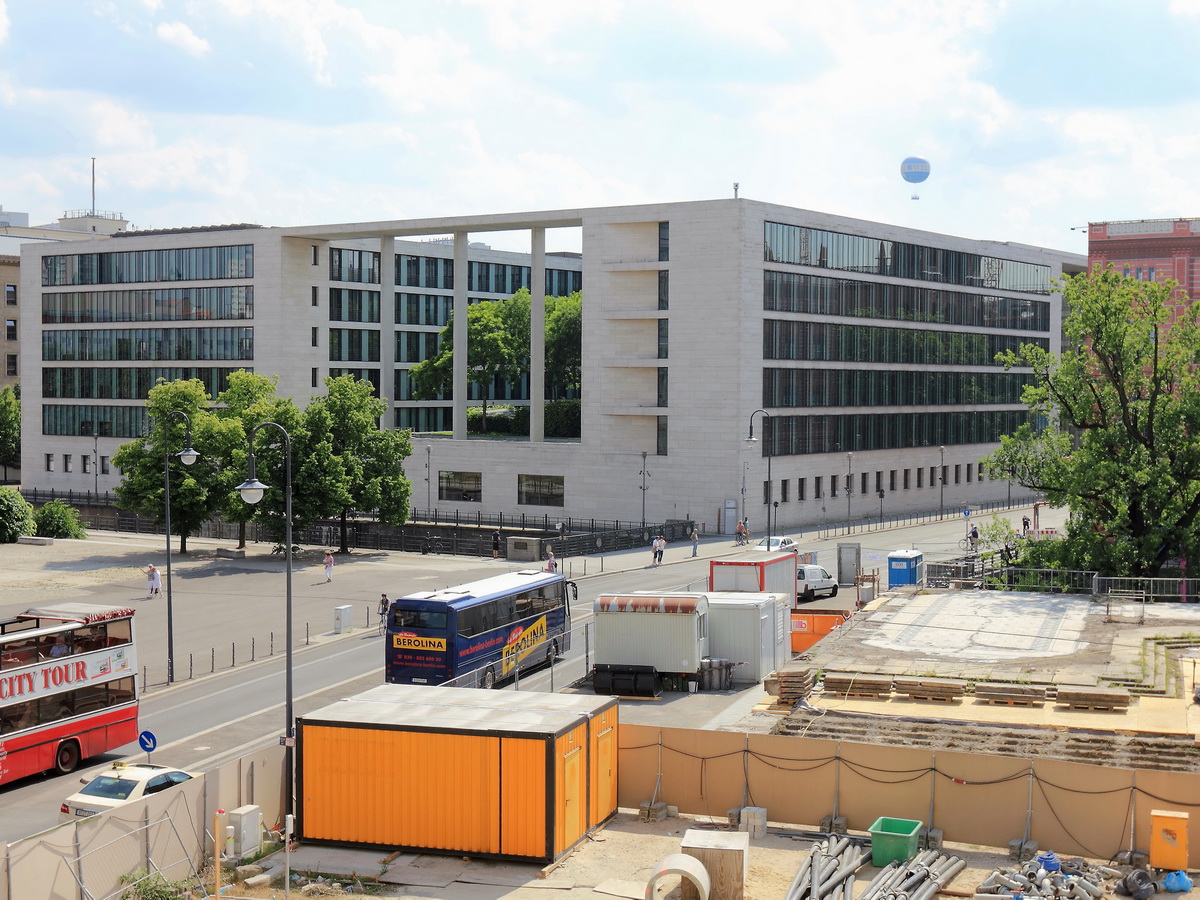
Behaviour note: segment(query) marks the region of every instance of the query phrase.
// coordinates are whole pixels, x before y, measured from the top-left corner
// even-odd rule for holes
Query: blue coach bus
[[[560,574],[524,569],[433,592],[419,592],[395,599],[388,609],[385,636],[385,680],[390,683],[440,684],[475,671],[474,683],[489,689],[495,682],[542,663],[551,663],[569,648],[571,626],[570,603],[577,598],[577,586]]]

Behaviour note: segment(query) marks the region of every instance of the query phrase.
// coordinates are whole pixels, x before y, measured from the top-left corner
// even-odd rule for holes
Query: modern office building
[[[650,521],[691,518],[728,532],[741,515],[761,534],[772,509],[781,529],[908,510],[957,509],[1021,492],[983,469],[979,461],[1028,416],[1019,394],[1028,374],[997,365],[996,353],[1028,341],[1058,350],[1062,307],[1049,279],[1084,268],[1083,256],[1029,246],[958,238],[737,198],[722,200],[282,228],[235,226],[124,233],[91,248],[24,246],[21,264],[21,340],[42,357],[25,361],[24,472],[28,487],[87,490],[116,483],[106,462],[119,444],[145,429],[144,395],[157,378],[200,377],[214,395],[237,367],[280,376],[280,391],[302,403],[321,390],[323,376],[350,372],[373,381],[392,409],[389,426],[414,429],[414,453],[407,463],[416,508]],[[519,286],[531,287],[533,341],[526,394],[531,406],[529,440],[478,439],[467,436],[468,375],[464,358],[456,359],[451,400],[414,401],[405,370],[437,349],[435,335],[454,308],[454,347],[466,346],[466,304],[510,295]],[[584,295],[582,436],[577,442],[544,438],[543,297],[580,288]],[[531,254],[500,252],[472,242],[492,232],[528,232]],[[547,231],[581,229],[583,257],[546,253]],[[85,473],[80,459],[95,455],[99,470]]]
[[[1200,285],[1200,218],[1181,218],[1103,222],[1089,223],[1088,270],[1112,266],[1128,277],[1149,281],[1175,280],[1179,285],[1177,297],[1189,297],[1195,286]]]

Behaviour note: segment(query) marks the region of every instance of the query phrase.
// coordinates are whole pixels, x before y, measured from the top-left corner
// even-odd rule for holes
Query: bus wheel
[[[552,666],[559,656],[559,647],[556,640],[551,642],[551,644],[547,651],[547,663]]]
[[[58,746],[55,756],[55,771],[59,774],[67,774],[75,771],[80,761],[80,751],[79,746],[74,740],[67,740]]]
[[[489,690],[494,688],[496,679],[494,670],[492,667],[488,667],[485,671],[482,680],[482,688]]]

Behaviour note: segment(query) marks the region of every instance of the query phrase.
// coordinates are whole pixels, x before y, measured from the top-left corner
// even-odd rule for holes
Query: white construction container
[[[709,655],[708,597],[701,593],[662,593],[599,594],[593,605],[596,639],[594,680],[597,693],[659,693],[662,688],[662,676],[671,676],[671,689],[687,690],[686,681],[695,681],[703,658]]]
[[[756,552],[733,557],[710,560],[709,592],[777,592],[790,594],[792,604],[796,603],[797,552]]]
[[[710,630],[710,651],[712,656],[731,660],[735,665],[732,672],[733,683],[751,684],[760,682],[791,657],[789,642],[791,595],[780,592],[713,592],[708,595]]]

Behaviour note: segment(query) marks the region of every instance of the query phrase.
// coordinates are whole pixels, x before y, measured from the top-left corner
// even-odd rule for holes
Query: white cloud
[[[3,43],[7,38],[10,25],[10,20],[8,19],[5,0],[0,0],[0,43]]]
[[[1200,0],[1171,0],[1168,7],[1170,14],[1181,17],[1192,18],[1200,18]]]
[[[92,137],[100,147],[135,149],[140,151],[154,147],[156,142],[153,126],[146,116],[133,112],[108,99],[99,99],[88,106],[87,113]]]
[[[160,23],[155,30],[159,39],[182,50],[192,56],[200,57],[210,52],[211,46],[207,40],[198,36],[186,24],[180,22]]]

